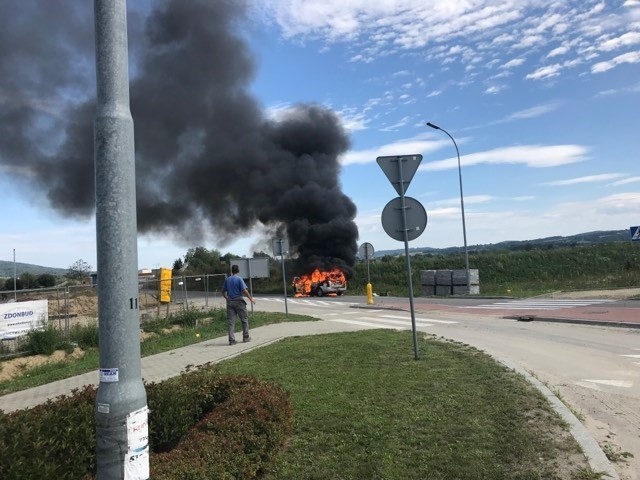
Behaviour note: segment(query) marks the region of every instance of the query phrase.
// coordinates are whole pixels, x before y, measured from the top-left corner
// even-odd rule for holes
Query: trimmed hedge
[[[282,388],[272,384],[268,384],[249,377],[238,378],[237,384],[233,385],[228,399],[210,412],[181,440],[177,447],[166,453],[151,457],[151,477],[155,480],[191,479],[198,480],[255,479],[263,475],[292,432],[292,409],[288,396]]]
[[[246,376],[223,376],[211,365],[159,383],[146,384],[149,412],[150,462],[154,479],[187,478],[207,479],[212,478],[255,478],[267,469],[275,454],[280,451],[292,430],[292,409],[289,395],[281,387]],[[0,411],[0,476],[3,480],[22,479],[63,479],[94,478],[96,470],[95,445],[95,402],[97,389],[88,386],[30,409],[16,411],[8,414]]]

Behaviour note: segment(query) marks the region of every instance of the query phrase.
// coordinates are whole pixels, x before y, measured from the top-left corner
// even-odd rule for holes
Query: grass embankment
[[[285,453],[277,459],[270,479],[448,479],[594,479],[602,477],[591,471],[566,427],[541,395],[521,377],[497,364],[488,356],[468,346],[432,339],[421,340],[419,361],[412,358],[410,332],[367,331],[354,333],[292,338],[221,363],[222,373],[246,373],[283,385],[291,394],[294,407],[295,433]]]
[[[99,367],[98,332],[97,323],[87,326],[77,326],[71,329],[69,341],[63,338],[62,332],[54,328],[29,334],[25,340],[26,349],[35,354],[50,354],[56,349],[67,349],[70,353],[74,348],[69,348],[72,342],[80,347],[83,352],[81,356],[68,357],[63,360],[30,367],[28,356],[16,360],[21,367],[18,374],[11,379],[0,381],[0,395],[6,394],[31,388],[92,371],[96,371]],[[227,335],[226,310],[216,309],[207,312],[195,311],[188,311],[178,315],[146,322],[141,327],[142,332],[149,334],[141,344],[141,356],[145,357],[203,341]],[[262,312],[250,313],[250,324],[252,328],[274,323],[318,320],[311,317],[300,315]],[[236,330],[241,329],[241,323],[236,321]],[[0,370],[4,362],[0,362]]]

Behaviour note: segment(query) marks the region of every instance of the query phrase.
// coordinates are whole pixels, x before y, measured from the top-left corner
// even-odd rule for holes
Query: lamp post
[[[14,275],[14,301],[17,301],[17,271],[16,264],[15,247],[13,250]],[[20,287],[23,288],[25,287]]]
[[[465,264],[467,284],[467,294],[471,293],[470,284],[470,276],[468,254],[466,231],[465,217],[463,193],[463,189],[461,167],[460,156],[458,146],[454,139],[449,133],[449,132],[438,126],[428,121],[426,125],[434,129],[442,131],[451,139],[456,149],[458,166],[459,180],[460,197],[463,233],[464,244]]]

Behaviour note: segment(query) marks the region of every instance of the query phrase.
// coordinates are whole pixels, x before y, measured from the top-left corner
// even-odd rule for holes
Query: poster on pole
[[[171,301],[172,272],[172,269],[166,268],[160,268],[159,297],[160,303],[170,303]]]

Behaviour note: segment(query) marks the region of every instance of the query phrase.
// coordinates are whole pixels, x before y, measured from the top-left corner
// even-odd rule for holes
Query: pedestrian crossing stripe
[[[461,307],[464,308],[501,309],[525,309],[529,310],[534,309],[545,310],[549,310],[597,305],[615,302],[615,300],[607,299],[586,299],[576,300],[548,299],[542,300],[514,300],[503,302],[496,302],[488,304]]]

